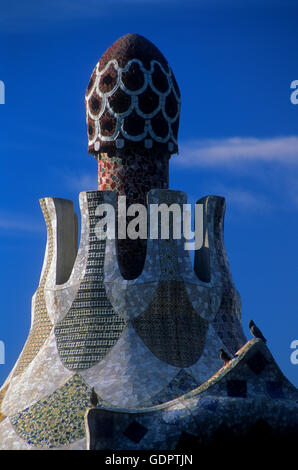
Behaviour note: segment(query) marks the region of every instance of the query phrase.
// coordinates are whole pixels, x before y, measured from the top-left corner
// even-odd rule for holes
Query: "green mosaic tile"
[[[91,389],[85,382],[80,375],[75,374],[72,378],[50,395],[40,400],[28,408],[10,418],[12,424],[17,434],[28,443],[39,448],[55,448],[83,438],[85,436],[84,415],[88,406]]]

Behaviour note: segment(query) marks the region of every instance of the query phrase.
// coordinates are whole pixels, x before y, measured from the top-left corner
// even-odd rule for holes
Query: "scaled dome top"
[[[88,134],[88,151],[96,156],[103,152],[114,153],[116,149],[132,150],[141,153],[146,149],[151,149],[161,153],[173,154],[178,152],[178,145],[177,140],[180,112],[180,92],[174,75],[166,60],[159,50],[148,39],[136,34],[127,34],[119,39],[107,49],[95,67],[88,85],[85,99]]]

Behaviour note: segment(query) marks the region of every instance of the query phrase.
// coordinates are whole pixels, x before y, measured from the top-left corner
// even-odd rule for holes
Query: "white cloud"
[[[66,183],[69,188],[80,192],[85,191],[96,190],[98,189],[97,172],[96,170],[91,173],[86,173],[78,175],[70,175],[68,174],[64,179],[64,183]]]
[[[175,165],[179,165],[187,167],[205,166],[226,166],[246,164],[250,162],[262,162],[288,164],[298,165],[298,136],[290,136],[288,137],[262,138],[248,137],[233,137],[222,139],[203,139],[184,143],[180,147],[180,154],[177,158],[173,158],[172,161]]]
[[[268,201],[264,194],[260,194],[249,190],[238,188],[230,188],[222,186],[218,188],[218,193],[226,198],[227,203],[239,208],[244,209],[256,211],[262,211],[272,209],[272,203]]]
[[[202,194],[206,195],[211,194],[219,196],[224,197],[227,205],[234,208],[243,210],[247,210],[255,212],[272,210],[274,206],[266,194],[255,191],[251,189],[243,187],[225,184],[218,182],[212,184],[211,190],[210,192],[210,188],[205,191],[202,187]],[[199,198],[192,195],[188,196],[188,203],[193,205],[197,202]]]

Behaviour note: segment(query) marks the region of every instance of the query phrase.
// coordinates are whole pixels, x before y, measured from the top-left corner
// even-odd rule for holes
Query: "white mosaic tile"
[[[31,446],[24,442],[15,432],[10,422],[9,418],[7,418],[0,423],[0,433],[1,437],[0,442],[0,450],[30,450]]]
[[[11,379],[9,387],[4,397],[2,404],[2,413],[8,416],[14,415],[44,397],[52,393],[62,384],[74,374],[66,369],[59,358],[53,329],[50,335],[42,347],[37,355],[28,366],[23,373]]]
[[[136,333],[132,326],[128,326],[116,344],[104,359],[100,363],[85,371],[81,371],[81,375],[90,386],[94,386],[96,391],[100,397],[115,406],[126,407],[128,408],[135,407],[140,403],[149,399],[168,384],[180,369],[176,367],[168,365],[157,358],[149,351]]]
[[[44,291],[48,314],[51,320],[54,324],[63,319],[69,310],[75,298],[81,282],[83,280],[86,268],[89,246],[89,217],[88,212],[86,192],[82,192],[79,196],[81,213],[81,232],[80,245],[78,251],[71,274],[67,282],[58,286],[56,283],[56,256],[50,267],[54,266],[50,274],[47,279]],[[56,227],[55,223],[57,218],[53,199],[47,198],[49,199],[48,203],[51,207],[51,218],[54,234],[54,238],[56,241]],[[54,252],[56,254],[56,242]]]
[[[210,323],[206,337],[205,347],[203,353],[198,361],[193,365],[189,367],[185,368],[185,370],[194,376],[197,381],[199,385],[203,383],[207,380],[220,369],[223,365],[223,363],[220,359],[220,354],[219,352],[221,348],[225,349],[223,344],[218,336],[215,332],[213,327]]]

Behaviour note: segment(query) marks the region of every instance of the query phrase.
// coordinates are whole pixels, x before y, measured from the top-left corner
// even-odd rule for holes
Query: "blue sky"
[[[290,362],[290,343],[298,337],[297,287],[298,179],[298,106],[290,102],[290,83],[298,78],[297,46],[298,42],[298,7],[296,1],[224,1],[100,0],[68,1],[12,0],[1,4],[0,31],[0,78],[5,84],[5,105],[0,106],[1,197],[0,202],[1,309],[0,314],[0,339],[5,343],[6,363],[0,366],[0,384],[4,381],[19,355],[29,331],[31,298],[38,285],[46,240],[46,231],[38,200],[46,196],[73,199],[77,212],[79,191],[96,189],[97,169],[95,160],[88,155],[84,102],[84,96],[91,72],[102,53],[119,37],[130,32],[142,34],[158,46],[170,63],[180,87],[182,100],[179,140],[180,154],[171,158],[170,188],[184,190],[192,203],[208,193],[226,197],[225,242],[234,279],[242,298],[242,315],[245,332],[249,338],[248,319],[253,318],[268,339],[268,345],[285,375],[298,387],[298,366]]]

